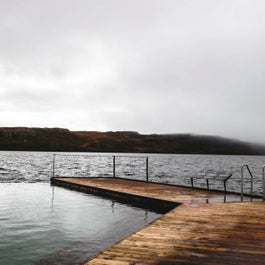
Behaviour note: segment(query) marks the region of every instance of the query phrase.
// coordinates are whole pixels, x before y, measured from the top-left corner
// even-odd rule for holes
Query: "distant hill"
[[[156,134],[144,135],[134,132],[127,131],[109,132],[77,131],[70,131],[66,129],[56,128],[50,128],[4,127],[0,128],[0,150],[40,151],[97,152],[120,152],[153,153],[191,154],[223,154],[246,155],[265,155],[265,146],[215,136],[211,136],[184,134],[166,134],[160,135]]]

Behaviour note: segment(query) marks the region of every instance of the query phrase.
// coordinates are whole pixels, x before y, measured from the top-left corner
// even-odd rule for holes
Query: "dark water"
[[[55,156],[55,163],[53,168],[53,153],[43,152],[0,152],[0,225],[1,229],[0,236],[0,264],[10,265],[45,264],[78,264],[110,245],[137,230],[160,216],[159,214],[89,195],[67,190],[57,187],[50,187],[49,183],[51,175],[60,176],[84,177],[113,176],[113,155],[115,155],[116,166],[115,170],[116,176],[142,180],[146,179],[146,158],[142,155],[128,154],[122,157],[118,154],[77,154],[60,153]],[[241,165],[248,164],[254,176],[254,189],[256,194],[262,194],[262,167],[265,163],[265,156],[232,156],[190,155],[174,155],[144,154],[149,157],[148,170],[150,181],[190,186],[190,177],[200,173],[205,174],[214,174],[220,172],[232,172],[232,178],[226,183],[229,191],[240,191]],[[219,182],[213,182],[210,188],[223,189],[223,184]],[[205,187],[205,181],[196,181],[196,186]],[[245,179],[246,192],[250,187],[249,178]]]
[[[6,265],[55,264],[79,264],[108,246],[118,241],[151,222],[161,215],[144,209],[133,207],[109,200],[57,187],[52,187],[47,183],[0,183],[0,204],[0,264]]]
[[[240,156],[206,155],[177,155],[155,154],[145,154],[149,159],[149,179],[150,181],[190,186],[190,177],[199,174],[215,174],[219,172],[233,173],[232,177],[227,183],[227,187],[229,191],[240,191],[241,167],[244,164],[248,164],[254,176],[254,189],[256,194],[261,194],[262,190],[262,167],[265,163],[265,156]],[[53,154],[45,152],[0,152],[0,182],[48,182],[53,173]],[[93,154],[89,153],[80,155],[78,154],[60,153],[55,157],[55,176],[85,177],[90,176],[94,177],[98,176],[105,177],[112,176],[113,172],[113,156],[118,154]],[[146,160],[142,155],[128,154],[123,157],[116,157],[116,176],[142,180],[146,179]],[[211,182],[210,187],[216,189],[223,189],[223,182]],[[249,189],[250,185],[249,183],[250,179],[246,173],[245,186],[246,193]],[[205,181],[197,181],[195,186],[205,187]]]

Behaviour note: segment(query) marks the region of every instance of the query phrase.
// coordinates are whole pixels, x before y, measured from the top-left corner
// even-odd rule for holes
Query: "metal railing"
[[[113,176],[115,179],[116,175],[116,158],[136,158],[145,159],[145,167],[146,177],[145,181],[148,182],[149,182],[149,159],[148,157],[138,156],[125,156],[117,155],[119,156],[115,155],[117,156],[113,156]]]
[[[141,159],[145,159],[145,181],[148,182],[149,182],[149,159],[148,157],[138,156],[131,156],[113,155],[114,156],[108,155],[102,155],[98,156],[94,155],[72,154],[73,155],[59,154],[53,154],[52,165],[52,176],[54,179],[55,175],[55,170],[56,160],[56,156],[69,156],[67,157],[76,156],[91,157],[93,158],[98,157],[103,158],[101,157],[106,157],[111,158],[112,156],[112,176],[113,178],[117,177],[116,174],[117,159],[115,158],[128,158]]]
[[[249,195],[251,196],[251,200],[252,202],[253,190],[253,184],[254,178],[252,173],[248,165],[247,164],[243,164],[245,165],[242,165],[241,170],[241,201],[243,201],[244,193],[244,171],[245,173],[244,169],[246,168],[251,178],[250,183],[250,193]]]
[[[193,189],[194,185],[194,179],[205,179],[206,181],[207,190],[209,190],[210,189],[209,180],[217,181],[221,181],[223,182],[224,192],[227,192],[227,189],[226,184],[228,180],[232,177],[233,173],[231,172],[220,172],[222,173],[217,172],[216,173],[208,174],[207,176],[207,174],[199,176],[198,175],[196,176],[191,177],[191,186]]]
[[[265,164],[262,168],[262,185],[263,195],[262,198],[263,196],[263,201],[265,201]]]

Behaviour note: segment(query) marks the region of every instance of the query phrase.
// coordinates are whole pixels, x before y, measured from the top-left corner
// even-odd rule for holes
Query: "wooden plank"
[[[253,203],[209,204],[202,204],[198,207],[193,207],[186,205],[178,207],[147,227],[139,231],[98,255],[95,259],[86,263],[86,265],[93,264],[97,264],[97,259],[105,260],[105,264],[110,264],[108,260],[115,260],[122,261],[130,260],[131,264],[138,262],[142,262],[141,264],[244,264],[264,264],[265,258],[265,205],[261,202],[253,202]],[[214,218],[213,220],[212,215],[216,215],[220,219]],[[175,221],[181,219],[181,224]],[[227,214],[226,209],[228,209],[230,214]],[[259,217],[259,222],[255,219]]]
[[[93,179],[88,180],[84,179],[68,179],[67,181],[80,184],[85,186],[90,185],[94,187],[116,191],[153,198],[173,201],[183,204],[170,211],[154,222],[123,240],[106,249],[90,260],[85,263],[85,265],[101,264],[110,265],[152,265],[187,264],[191,265],[206,264],[237,264],[265,264],[265,202],[248,202],[240,203],[238,198],[231,196],[228,200],[237,202],[229,203],[219,203],[224,195],[219,193],[188,189],[164,185],[139,183],[134,181]],[[206,199],[212,203],[205,203]]]
[[[79,187],[90,187],[94,188],[101,189],[105,192],[110,191],[116,192],[149,198],[158,199],[171,202],[188,204],[209,203],[219,203],[223,202],[240,201],[240,196],[232,194],[226,194],[222,192],[215,192],[197,189],[188,188],[175,186],[171,185],[166,185],[127,180],[123,179],[115,178],[56,178],[51,181],[60,181],[61,183],[76,184],[81,186]]]

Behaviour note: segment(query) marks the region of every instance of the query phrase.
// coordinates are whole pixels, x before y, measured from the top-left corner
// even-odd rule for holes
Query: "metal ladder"
[[[247,164],[243,164],[241,168],[241,201],[243,201],[244,195],[244,174],[245,170],[243,169],[246,169],[249,174],[251,178],[250,186],[250,190],[251,202],[252,200],[253,192],[253,188],[254,178],[252,173],[248,165]],[[265,164],[262,168],[262,181],[263,197],[263,201],[265,201]]]

